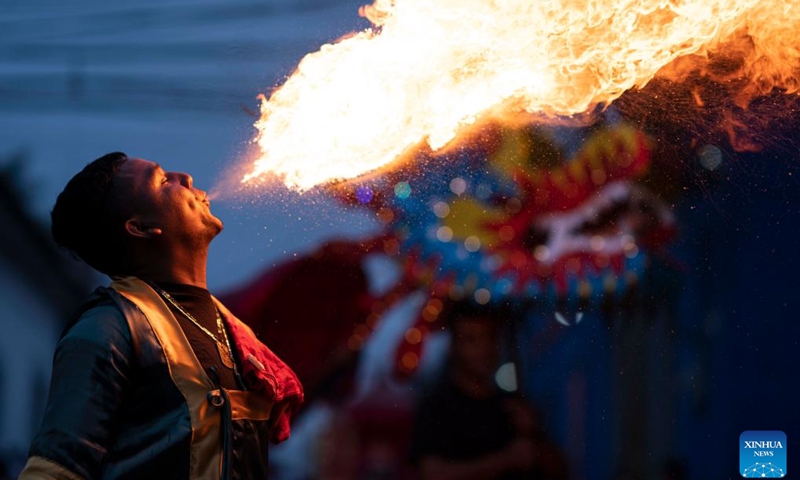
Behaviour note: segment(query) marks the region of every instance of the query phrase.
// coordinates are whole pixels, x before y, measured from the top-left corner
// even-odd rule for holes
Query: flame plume
[[[378,0],[361,11],[375,26],[305,56],[294,74],[268,99],[262,96],[260,120],[256,123],[260,155],[242,182],[250,182],[274,174],[288,186],[302,191],[328,181],[353,178],[390,164],[406,151],[424,141],[434,151],[449,145],[465,128],[483,118],[498,120],[514,114],[533,114],[539,119],[576,115],[612,102],[628,90],[642,87],[657,75],[677,80],[688,71],[703,70],[703,62],[723,53],[734,59],[729,75],[747,79],[741,102],[779,87],[787,93],[797,92],[800,73],[800,0]]]

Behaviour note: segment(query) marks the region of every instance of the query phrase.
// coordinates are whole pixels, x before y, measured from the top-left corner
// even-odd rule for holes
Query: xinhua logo
[[[775,478],[784,477],[787,472],[786,451],[787,445],[785,432],[780,431],[744,431],[740,436],[740,474],[747,478]]]

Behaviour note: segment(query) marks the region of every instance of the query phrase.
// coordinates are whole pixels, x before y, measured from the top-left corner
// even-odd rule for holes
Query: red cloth
[[[217,302],[241,360],[239,367],[245,386],[252,391],[263,393],[274,402],[270,418],[273,422],[273,429],[271,433],[271,442],[279,443],[289,438],[291,417],[299,410],[304,398],[304,393],[302,385],[293,370],[287,365],[265,345],[258,340],[252,330],[245,324],[232,315],[221,303]]]

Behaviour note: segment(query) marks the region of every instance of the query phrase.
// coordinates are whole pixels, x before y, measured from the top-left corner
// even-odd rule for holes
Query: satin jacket
[[[178,322],[160,296],[141,280],[128,277],[114,280],[110,288],[99,288],[60,340],[55,353],[53,375],[42,425],[32,444],[21,480],[136,479],[263,479],[268,477],[268,443],[271,433],[270,415],[277,417],[285,413],[286,405],[278,405],[273,397],[254,391],[228,391],[215,384],[213,372],[204,372]],[[234,324],[253,333],[223,308],[222,313],[228,325]]]

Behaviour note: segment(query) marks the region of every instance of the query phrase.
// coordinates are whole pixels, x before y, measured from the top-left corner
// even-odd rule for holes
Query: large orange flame
[[[675,79],[685,70],[687,57],[692,66],[725,48],[745,62],[736,75],[749,77],[751,94],[766,93],[777,87],[796,93],[800,76],[800,0],[377,0],[361,12],[376,26],[305,56],[294,74],[268,99],[262,98],[260,121],[256,122],[260,155],[243,181],[248,182],[273,173],[288,186],[302,191],[328,181],[353,178],[390,164],[407,150],[425,141],[433,151],[445,147],[467,126],[483,118],[497,119],[512,114],[534,114],[539,119],[579,114],[613,101],[627,90],[642,87],[661,71]]]

